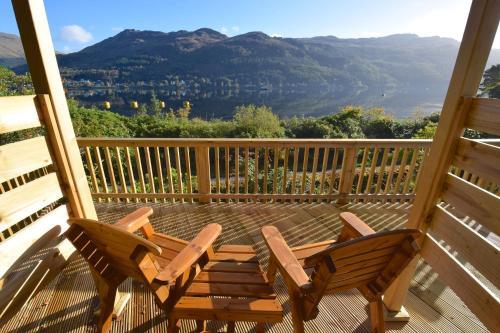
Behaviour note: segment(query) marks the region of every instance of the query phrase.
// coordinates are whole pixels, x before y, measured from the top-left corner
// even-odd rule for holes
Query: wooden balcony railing
[[[198,201],[202,202],[219,201],[336,201],[341,203],[353,200],[374,201],[412,200],[417,186],[420,170],[432,140],[355,140],[235,139],[153,139],[119,138],[80,138],[78,140],[93,197],[98,200],[171,201]]]

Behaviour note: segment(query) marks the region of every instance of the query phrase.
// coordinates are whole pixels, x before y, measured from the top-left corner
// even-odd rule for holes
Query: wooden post
[[[198,192],[203,195],[200,198],[200,202],[205,203],[210,203],[211,184],[210,169],[209,150],[209,146],[197,146],[195,151],[196,157],[196,167],[198,186]]]
[[[407,228],[418,228],[425,231],[443,187],[444,179],[451,163],[459,137],[463,134],[464,124],[468,110],[467,97],[476,95],[498,26],[500,17],[500,0],[474,0],[472,4],[464,34],[446,97],[444,102],[438,127],[431,147],[429,156],[424,163],[414,204],[409,216]],[[386,292],[384,298],[384,302],[389,311],[396,312],[402,308],[418,259],[416,258]]]
[[[45,112],[41,115],[45,122],[52,121],[53,128],[47,128],[49,141],[55,155],[59,178],[62,182],[61,186],[70,206],[70,217],[76,217],[93,219],[97,218],[91,195],[72,124],[52,42],[44,6],[42,0],[12,0],[13,6],[26,58],[30,71],[36,94],[46,94],[50,96],[51,108],[43,107],[42,110],[51,109],[53,119],[48,119],[49,115]],[[60,140],[59,145],[53,140]]]
[[[352,184],[354,177],[354,172],[356,167],[357,153],[357,148],[350,148],[344,148],[344,153],[341,173],[340,178],[339,189],[340,199],[336,202],[339,204],[345,204],[350,201],[346,196],[351,193],[352,189]],[[336,172],[333,169],[332,172]]]

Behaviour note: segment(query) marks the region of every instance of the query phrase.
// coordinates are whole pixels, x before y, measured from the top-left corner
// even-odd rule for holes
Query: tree
[[[271,108],[266,106],[256,106],[252,104],[250,105],[244,105],[236,107],[233,119],[236,125],[234,137],[259,138],[271,138],[284,136],[284,129],[281,125],[278,115],[273,114]]]
[[[434,136],[437,129],[438,124],[433,122],[429,122],[426,126],[420,129],[415,133],[414,138],[421,139],[433,139]]]
[[[0,66],[0,96],[26,95],[33,94],[33,89],[31,80],[31,76],[29,74],[21,75],[16,75],[14,72],[7,68]]]
[[[332,126],[333,131],[342,133],[348,138],[363,138],[364,134],[362,129],[360,125],[362,120],[362,116],[364,111],[362,107],[349,105],[345,107],[338,113],[327,116],[322,118],[323,119]]]
[[[162,109],[161,102],[157,97],[155,91],[153,90],[150,101],[151,107],[151,111],[153,116],[157,117],[161,117],[162,115]]]
[[[490,98],[500,98],[500,64],[492,66],[484,72],[483,80],[480,86],[481,96],[486,96]]]
[[[342,133],[335,133],[326,121],[319,119],[310,117],[306,118],[300,118],[294,117],[284,122],[285,128],[285,133],[287,137],[300,138],[321,138],[342,137]]]
[[[374,108],[363,114],[362,115],[360,124],[363,130],[365,136],[369,138],[395,138],[394,129],[394,119],[390,116],[386,115],[384,109],[380,108]]]

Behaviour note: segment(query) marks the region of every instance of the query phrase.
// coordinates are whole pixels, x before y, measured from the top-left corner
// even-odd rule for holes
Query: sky
[[[332,35],[343,38],[376,37],[399,33],[414,33],[420,36],[441,36],[461,40],[471,0],[317,0],[155,0],[84,0],[77,1],[45,0],[46,8],[55,49],[62,52],[73,52],[112,36],[124,29],[153,30],[161,31],[194,30],[204,27],[212,28],[230,36],[252,31],[261,31],[272,36],[289,37],[306,37],[326,35]],[[0,32],[18,34],[17,28],[10,0],[0,0]],[[500,48],[500,36],[496,37],[494,48]]]

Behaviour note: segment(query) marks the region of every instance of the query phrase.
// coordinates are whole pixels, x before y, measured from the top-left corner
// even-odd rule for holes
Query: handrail
[[[250,138],[135,138],[91,137],[81,137],[77,139],[80,147],[95,145],[121,147],[150,146],[150,147],[165,146],[193,147],[210,145],[209,146],[223,145],[236,146],[234,145],[243,146],[266,145],[287,147],[299,145],[299,146],[310,145],[321,147],[363,147],[367,146],[388,147],[402,146],[409,147],[427,147],[432,143],[432,139],[289,139],[280,138],[272,139]]]
[[[233,139],[219,138],[215,139],[129,138],[79,138],[78,141],[94,198],[99,200],[172,201],[196,200],[201,202],[220,201],[322,201],[344,203],[354,200],[373,201],[409,201],[413,199],[421,166],[430,148],[432,140],[420,139]]]

